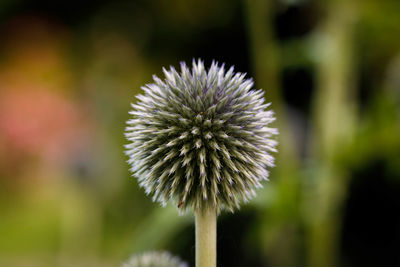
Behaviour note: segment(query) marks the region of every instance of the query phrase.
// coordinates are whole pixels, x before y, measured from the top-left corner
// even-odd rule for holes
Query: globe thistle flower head
[[[129,260],[121,265],[121,267],[188,267],[188,264],[184,262],[176,256],[172,256],[169,252],[148,252],[146,253],[137,255],[133,255]]]
[[[145,188],[146,193],[153,196],[153,200],[166,204],[170,199],[183,211],[190,206],[196,211],[211,207],[219,211],[224,208],[232,211],[239,206],[241,201],[247,201],[255,195],[255,189],[261,187],[261,180],[268,180],[268,168],[274,166],[274,159],[269,153],[274,152],[277,142],[271,138],[277,134],[277,130],[268,126],[275,120],[273,111],[267,109],[269,104],[264,102],[263,91],[254,89],[252,79],[245,79],[245,74],[234,72],[233,66],[227,71],[215,61],[207,71],[201,60],[193,63],[191,71],[183,62],[179,73],[172,66],[169,70],[163,69],[166,78],[162,80],[153,75],[154,83],[142,87],[144,93],[137,96],[139,102],[132,105],[133,110],[129,113],[134,117],[127,122],[126,136],[130,143],[125,147],[133,175],[137,177],[141,187]]]

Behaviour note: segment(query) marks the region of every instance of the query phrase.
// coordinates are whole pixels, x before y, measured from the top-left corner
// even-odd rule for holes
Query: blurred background
[[[151,82],[153,73],[162,76],[161,68],[202,57],[207,66],[214,59],[254,77],[257,88],[263,88],[277,115],[276,127],[280,130],[277,166],[272,172],[270,181],[258,193],[258,197],[234,214],[223,213],[218,220],[218,266],[306,266],[315,267],[356,266],[400,266],[400,1],[350,0],[217,0],[190,1],[182,0],[94,1],[0,0],[0,266],[117,266],[133,253],[151,250],[168,250],[194,266],[194,231],[193,214],[179,216],[176,208],[170,205],[164,208],[152,202],[129,174],[123,147],[126,142],[123,134],[131,103],[143,84]]]

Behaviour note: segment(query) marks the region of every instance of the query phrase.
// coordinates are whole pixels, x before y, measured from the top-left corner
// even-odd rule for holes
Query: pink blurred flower
[[[82,121],[83,114],[79,107],[74,103],[58,93],[43,89],[28,89],[24,90],[11,90],[3,91],[0,95],[0,138],[5,144],[7,154],[11,150],[23,154],[39,156],[48,161],[53,161],[60,158],[87,134]]]
[[[3,48],[7,60],[0,67],[0,157],[4,168],[10,169],[39,162],[42,169],[68,164],[68,158],[74,157],[82,148],[87,149],[89,140],[93,138],[91,128],[92,123],[89,117],[83,101],[72,98],[69,93],[71,86],[71,73],[65,61],[63,48],[67,42],[66,33],[64,29],[38,18],[28,17],[17,18],[7,24],[1,32],[6,36]]]

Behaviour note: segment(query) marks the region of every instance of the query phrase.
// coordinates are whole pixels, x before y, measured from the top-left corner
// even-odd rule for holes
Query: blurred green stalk
[[[249,38],[251,53],[251,60],[253,67],[254,75],[257,87],[263,88],[266,92],[266,99],[271,102],[276,114],[276,124],[278,129],[280,129],[279,140],[279,152],[277,155],[277,161],[278,171],[283,173],[279,176],[289,180],[293,171],[297,171],[299,164],[298,153],[295,148],[293,137],[291,133],[286,111],[284,105],[279,84],[279,75],[278,58],[279,50],[273,36],[271,24],[271,1],[257,0],[246,0],[247,20],[249,32]],[[286,168],[279,168],[281,160],[284,164]]]
[[[276,162],[277,168],[273,171],[275,184],[277,188],[277,197],[276,202],[270,210],[264,210],[263,220],[268,222],[268,228],[262,229],[263,239],[270,262],[274,262],[278,266],[297,266],[296,252],[294,252],[296,240],[286,236],[291,235],[286,229],[296,227],[298,223],[298,205],[299,183],[296,178],[299,174],[299,154],[296,148],[294,141],[293,131],[290,126],[287,112],[282,97],[279,75],[279,48],[274,38],[272,23],[273,17],[273,1],[265,0],[244,0],[246,11],[245,16],[248,28],[251,57],[256,86],[265,90],[267,100],[272,103],[272,106],[276,113],[276,126],[280,132],[278,139],[279,144]],[[274,248],[268,248],[271,241],[269,234],[271,233],[270,229],[275,229],[273,234],[275,239],[282,239],[286,240],[285,247],[280,247],[282,253],[275,253]],[[276,230],[278,230],[278,236],[276,236]]]
[[[347,187],[349,178],[347,172],[338,161],[339,153],[343,153],[343,148],[349,145],[354,134],[356,118],[355,83],[355,73],[353,53],[353,31],[356,15],[353,1],[328,1],[327,14],[319,30],[316,35],[317,89],[314,96],[313,111],[313,139],[311,154],[316,166],[314,183],[311,189],[315,192],[305,191],[306,207],[306,223],[308,239],[308,267],[329,267],[338,266],[339,252],[339,243],[341,234],[342,208],[347,191]]]

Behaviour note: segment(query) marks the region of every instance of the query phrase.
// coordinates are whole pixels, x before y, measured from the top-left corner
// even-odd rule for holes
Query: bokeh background
[[[218,266],[305,266],[316,267],[357,266],[400,266],[400,1],[362,0],[217,0],[190,1],[184,0],[125,1],[87,0],[0,0],[0,266],[117,266],[132,254],[150,250],[168,250],[194,266],[194,233],[193,214],[179,216],[176,208],[170,205],[165,208],[151,202],[129,173],[122,145],[126,144],[123,134],[131,103],[143,84],[151,82],[152,73],[162,76],[161,67],[201,57],[208,65],[214,59],[254,77],[256,86],[263,89],[277,116],[276,125],[280,130],[277,166],[272,172],[270,181],[258,193],[258,197],[234,214],[223,213],[218,220]]]

